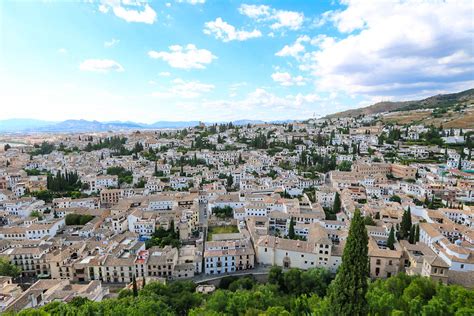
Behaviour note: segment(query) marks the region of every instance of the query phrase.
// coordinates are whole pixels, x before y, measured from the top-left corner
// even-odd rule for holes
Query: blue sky
[[[160,120],[190,120],[223,121],[238,119],[302,119],[366,105],[383,100],[404,100],[472,88],[474,80],[473,5],[470,1],[376,1],[227,1],[197,0],[142,1],[132,0],[64,1],[15,1],[5,0],[0,3],[0,119],[31,118],[53,120],[75,119],[130,120],[149,123]]]

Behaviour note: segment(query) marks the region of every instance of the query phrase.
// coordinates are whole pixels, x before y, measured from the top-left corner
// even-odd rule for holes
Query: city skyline
[[[327,2],[291,1],[231,1],[227,3],[201,0],[159,1],[41,1],[29,2],[3,1],[0,5],[1,24],[0,29],[0,98],[2,105],[0,119],[31,118],[54,121],[73,119],[151,123],[157,121],[226,121],[242,119],[277,120],[304,119],[368,105],[384,100],[412,100],[442,93],[458,92],[473,87],[472,4],[468,1],[420,2],[382,2],[372,3],[356,1]]]

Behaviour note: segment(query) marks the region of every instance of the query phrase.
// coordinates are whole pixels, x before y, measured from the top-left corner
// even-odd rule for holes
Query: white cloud
[[[206,22],[204,32],[205,34],[210,35],[214,34],[217,39],[221,39],[225,42],[227,42],[235,40],[240,41],[244,41],[248,39],[261,37],[262,33],[259,30],[255,29],[252,32],[240,30],[236,30],[235,27],[222,20],[219,16],[215,21]]]
[[[187,3],[193,5],[199,4],[203,4],[207,1],[205,0],[177,0],[178,3]]]
[[[59,50],[58,48],[58,53],[62,54],[66,54],[68,51],[68,50],[64,48],[60,48]]]
[[[310,39],[307,35],[303,35],[298,37],[294,44],[290,45],[286,45],[279,51],[274,55],[282,57],[288,56],[292,56],[291,57],[297,58],[299,54],[305,51],[305,48],[302,43],[310,41]]]
[[[354,94],[389,98],[394,96],[399,99],[456,90],[473,84],[474,72],[474,51],[472,47],[472,35],[474,31],[472,20],[472,1],[450,1],[422,2],[415,0],[366,2],[368,1],[347,1],[347,9],[331,14],[330,18],[339,31],[347,36],[337,39],[322,35],[310,41],[317,49],[298,56],[300,63],[300,69],[311,71],[318,89],[329,91],[342,91],[347,94]]]
[[[258,21],[265,21],[274,22],[269,26],[275,30],[283,28],[287,28],[292,30],[296,30],[300,29],[303,24],[304,20],[304,14],[300,12],[292,11],[280,10],[274,9],[266,5],[253,5],[243,4],[239,7],[239,11],[241,14]]]
[[[276,72],[271,75],[272,79],[276,82],[283,86],[294,86],[292,85],[302,86],[306,84],[305,79],[301,76],[293,76],[287,72]]]
[[[304,14],[299,12],[289,11],[278,10],[274,12],[273,18],[277,21],[271,25],[272,30],[273,29],[288,28],[292,30],[298,30],[302,26],[304,19]]]
[[[266,5],[253,5],[243,4],[239,7],[239,11],[241,14],[254,19],[260,19],[258,18],[268,17],[270,14],[270,7]]]
[[[161,72],[160,71],[159,76],[166,77],[172,76],[171,75],[171,73],[169,72]]]
[[[161,51],[160,52],[154,51],[149,51],[148,54],[150,58],[157,59],[161,59],[167,62],[171,67],[185,69],[204,69],[206,64],[210,64],[213,60],[217,58],[209,50],[203,49],[198,49],[194,44],[189,44],[185,47],[178,45],[173,45],[169,47],[170,51],[169,52]]]
[[[162,98],[173,98],[177,97],[186,99],[190,99],[199,97],[203,94],[211,91],[216,87],[211,84],[202,83],[198,81],[185,81],[181,79],[176,79],[172,81],[172,87],[166,90],[152,93],[152,96]]]
[[[281,96],[276,95],[263,88],[257,88],[241,99],[203,101],[199,103],[198,110],[204,109],[211,115],[215,114],[215,118],[211,117],[211,119],[221,120],[225,119],[248,118],[256,118],[264,120],[278,120],[292,118],[308,118],[314,111],[314,106],[322,99],[316,94],[301,94]]]
[[[112,39],[109,41],[105,41],[104,43],[104,47],[112,47],[116,45],[121,41],[116,39],[112,38],[114,39]]]
[[[144,1],[136,0],[101,0],[101,4],[99,6],[99,11],[103,13],[108,13],[110,9],[118,17],[128,22],[136,22],[141,23],[152,24],[156,21],[157,17],[156,13],[152,7]]]
[[[335,11],[326,11],[319,17],[313,20],[312,27],[318,28],[323,26],[330,22],[333,16],[334,12]]]
[[[125,69],[117,62],[113,60],[105,59],[89,59],[82,62],[79,67],[80,70],[83,71],[99,72],[104,73],[111,71],[121,72]]]

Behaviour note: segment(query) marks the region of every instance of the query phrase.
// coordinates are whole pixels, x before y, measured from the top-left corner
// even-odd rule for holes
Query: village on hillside
[[[341,263],[350,224],[356,210],[360,210],[367,229],[371,279],[387,278],[400,273],[425,276],[445,284],[456,284],[471,288],[474,284],[474,163],[472,156],[474,130],[429,125],[398,125],[381,121],[378,114],[349,118],[316,119],[282,124],[202,124],[190,128],[93,133],[4,134],[0,151],[0,263],[3,275],[0,279],[0,312],[16,311],[57,301],[67,302],[77,295],[95,301],[116,296],[120,289],[154,281],[165,282],[187,279],[204,283],[227,275],[264,274],[273,266],[306,269],[321,267],[335,273]]]

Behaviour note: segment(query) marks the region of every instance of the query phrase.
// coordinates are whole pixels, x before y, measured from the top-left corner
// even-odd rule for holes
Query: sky
[[[146,123],[181,120],[224,121],[243,119],[277,120],[304,119],[368,105],[381,101],[417,99],[441,93],[457,92],[474,87],[474,5],[472,1],[451,1],[389,0],[369,1],[349,0],[339,1],[309,0],[265,1],[183,0],[28,0],[1,0],[0,5],[0,119],[30,118],[54,121],[73,119],[108,121],[132,121]]]

